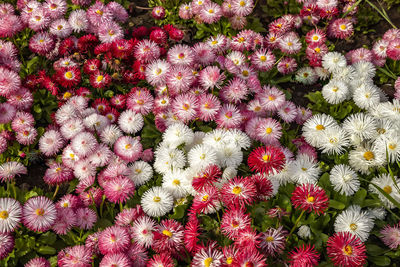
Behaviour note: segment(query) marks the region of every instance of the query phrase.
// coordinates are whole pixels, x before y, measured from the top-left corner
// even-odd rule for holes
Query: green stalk
[[[54,200],[59,190],[59,187],[61,187],[57,184],[55,191],[53,195],[52,200]]]
[[[388,22],[393,28],[397,29],[397,28],[391,21],[387,15],[386,12],[382,12],[382,10],[381,10],[375,5],[368,0],[364,0],[373,8]]]
[[[300,215],[295,222],[295,223],[290,232],[288,236],[287,237],[286,241],[288,241],[290,237],[293,233],[297,226],[297,225],[301,219],[305,212],[305,210],[303,210]]]

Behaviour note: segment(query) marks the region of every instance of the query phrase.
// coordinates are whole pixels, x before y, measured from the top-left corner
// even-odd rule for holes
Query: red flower
[[[90,74],[94,73],[99,70],[101,63],[99,59],[93,58],[95,59],[91,59],[87,60],[88,61],[84,63],[83,70],[86,74]]]
[[[98,42],[98,40],[96,36],[91,34],[87,34],[79,38],[78,43],[78,48],[80,52],[84,53],[88,51],[88,49],[90,49],[96,46]]]
[[[197,174],[197,176],[193,178],[192,185],[195,190],[198,191],[203,190],[204,186],[208,185],[210,186],[214,185],[214,182],[218,181],[221,177],[222,172],[221,171],[217,165],[212,164],[208,166],[204,169],[204,170]]]
[[[309,267],[318,265],[318,263],[320,256],[316,250],[315,249],[314,245],[305,245],[303,244],[302,246],[294,248],[293,250],[289,252],[289,256],[290,266],[296,267],[305,266]]]
[[[249,178],[252,180],[253,180],[256,186],[257,194],[257,198],[260,200],[265,200],[269,198],[272,194],[273,190],[273,186],[271,182],[264,174],[259,173],[254,175],[253,175]]]
[[[90,75],[90,84],[95,88],[104,88],[110,85],[111,81],[111,77],[106,73],[100,72],[101,71],[96,71],[96,72]]]
[[[275,172],[279,172],[284,166],[285,162],[285,156],[283,152],[279,148],[272,146],[266,146],[262,147],[259,147],[251,152],[248,158],[248,164],[252,171],[260,172],[268,174]]]
[[[80,69],[77,67],[69,67],[65,68],[62,68],[58,70],[55,74],[55,80],[62,86],[66,88],[69,88],[77,86],[80,82],[81,80],[81,76]]]
[[[256,196],[257,190],[255,185],[253,181],[248,177],[242,178],[244,177],[235,177],[224,184],[221,191],[222,193],[222,199],[226,206],[230,207],[234,206],[235,207],[243,207],[244,205],[248,205],[254,202]]]
[[[133,52],[134,45],[134,41],[132,40],[118,39],[120,40],[115,40],[112,44],[112,48],[113,56],[117,58],[121,58],[123,59],[129,57]]]
[[[350,267],[363,266],[365,262],[366,258],[366,250],[365,246],[358,237],[348,232],[339,232],[330,237],[327,242],[327,253],[329,257],[335,265]]]
[[[327,209],[329,204],[329,200],[324,190],[318,186],[311,184],[301,184],[303,185],[297,186],[292,194],[291,200],[294,206],[308,212],[315,211],[316,214],[321,214]]]

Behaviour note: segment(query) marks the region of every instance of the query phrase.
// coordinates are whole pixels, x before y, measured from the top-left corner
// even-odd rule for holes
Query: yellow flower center
[[[262,55],[260,58],[260,61],[265,62],[266,60],[266,56]]]
[[[392,187],[388,185],[386,185],[383,189],[387,194],[391,194],[392,190]]]
[[[268,129],[267,127],[265,131],[267,134],[271,134],[272,132],[272,128],[268,127]]]
[[[101,82],[103,79],[104,78],[103,75],[98,75],[100,76],[97,76],[96,80],[97,82]]]
[[[63,205],[63,207],[67,208],[68,206],[69,208],[69,205],[66,201]]]
[[[165,231],[164,229],[162,233],[167,236],[170,237],[172,237],[173,233],[172,235],[172,232],[169,231],[165,229]]]
[[[101,10],[96,10],[96,12],[98,15],[102,15],[103,13],[103,11]]]
[[[204,202],[208,200],[209,196],[208,195],[204,195],[202,198],[203,203]]]
[[[226,261],[227,264],[230,265],[232,264],[233,260],[233,258],[232,257],[228,257]]]
[[[271,95],[267,97],[269,98],[268,99],[271,101],[275,100],[277,98],[275,96]]]
[[[316,35],[315,35],[311,38],[315,41],[316,41],[320,38]]]
[[[201,154],[200,159],[203,160],[204,160],[206,156],[203,152],[203,154]]]
[[[184,103],[182,107],[184,110],[188,110],[190,108],[190,104],[189,106],[186,102],[185,105]]]
[[[271,155],[267,155],[267,154],[263,156],[262,159],[264,162],[269,162],[271,159]]]
[[[249,74],[250,73],[246,70],[243,70],[242,73],[243,76],[247,77]]]
[[[289,46],[292,46],[294,44],[291,42],[287,42],[288,47]]]
[[[268,236],[266,239],[267,242],[271,242],[275,240],[274,239],[272,236]]]
[[[213,258],[209,257],[205,259],[204,262],[204,266],[206,267],[210,267],[213,261]]]
[[[239,3],[241,7],[245,6],[245,1],[240,1],[240,3]]]
[[[177,186],[180,185],[180,181],[178,179],[174,179],[172,182],[173,184]]]
[[[60,30],[64,27],[62,25],[58,25],[57,28],[59,30]]]
[[[340,29],[342,30],[346,30],[347,29],[346,25],[342,24],[341,26],[340,24]]]
[[[44,209],[39,208],[35,210],[36,215],[41,216],[43,216],[45,212]]]
[[[325,127],[323,125],[320,124],[316,125],[316,128],[315,126],[316,130],[320,131],[321,130],[325,130]]]
[[[7,219],[9,216],[8,212],[5,210],[3,211],[1,211],[0,214],[0,218],[3,219]]]
[[[72,79],[73,77],[73,76],[72,72],[69,71],[65,73],[65,77],[68,79]]]
[[[214,13],[214,10],[213,9],[209,9],[208,12],[212,14]]]
[[[133,146],[130,144],[126,144],[125,147],[125,149],[129,149]]]
[[[320,53],[321,49],[318,47],[314,49],[316,51],[314,52]]]
[[[241,187],[237,186],[236,186],[232,189],[232,193],[237,194],[235,195],[239,195],[240,194],[242,190]]]
[[[397,144],[394,144],[392,143],[388,145],[388,147],[390,150],[394,150],[397,146]]]
[[[354,231],[357,230],[358,227],[357,226],[355,223],[351,223],[353,224],[350,224],[350,229]]]
[[[154,202],[160,202],[161,200],[161,198],[157,196],[156,195],[153,199]]]
[[[312,203],[315,201],[315,197],[311,196],[308,196],[307,198],[307,202]]]
[[[345,254],[349,256],[353,254],[352,249],[353,248],[349,245],[345,245],[347,246],[344,246],[343,251]]]
[[[363,156],[365,159],[365,160],[369,161],[374,159],[374,153],[371,151],[366,151],[363,155]]]
[[[254,108],[254,111],[258,112],[262,109],[260,108],[262,107],[258,106]]]

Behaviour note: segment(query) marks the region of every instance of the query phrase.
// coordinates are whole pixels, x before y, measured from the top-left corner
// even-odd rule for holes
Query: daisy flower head
[[[86,207],[87,208],[78,208],[76,211],[76,222],[77,222],[76,226],[82,229],[86,229],[87,230],[92,229],[97,220],[97,217],[96,212],[91,209]]]
[[[191,19],[193,16],[192,8],[191,7],[191,3],[184,3],[179,6],[179,11],[178,13],[180,18],[186,20]]]
[[[249,215],[245,213],[244,209],[233,207],[232,206],[229,210],[224,213],[221,222],[221,232],[231,239],[235,239],[235,238],[239,237],[240,233],[243,231],[250,229],[251,225],[251,220]]]
[[[9,233],[0,233],[0,259],[3,259],[7,257],[9,253],[11,253],[14,248],[15,242],[13,235],[12,235]]]
[[[102,26],[106,23],[112,21],[113,15],[113,14],[109,8],[102,3],[103,2],[98,1],[87,10],[88,21],[89,20],[91,24],[98,27]]]
[[[128,109],[128,110],[123,111],[120,115],[118,119],[118,124],[120,127],[120,129],[126,133],[130,134],[134,134],[141,130],[144,124],[143,116],[140,114],[138,114],[133,111]]]
[[[259,70],[262,71],[268,71],[272,69],[275,63],[275,57],[273,53],[269,50],[265,49],[259,49],[252,54],[251,59],[252,64]]]
[[[349,165],[339,164],[341,165],[336,165],[331,169],[330,176],[330,181],[334,188],[334,190],[338,192],[347,196],[350,196],[357,192],[360,186],[360,182],[357,175],[355,171],[348,166]]]
[[[179,252],[182,248],[184,237],[184,228],[179,222],[172,219],[162,220],[160,224],[155,227],[154,236],[154,242],[152,247],[156,252],[163,253],[161,252],[175,253]]]
[[[273,174],[279,172],[283,167],[285,163],[285,156],[281,149],[273,146],[265,146],[263,147],[259,147],[251,152],[248,158],[248,164],[252,171],[259,172],[267,174]]]
[[[138,139],[139,138],[135,138],[128,136],[122,136],[118,138],[114,144],[114,153],[118,156],[125,161],[129,162],[133,162],[139,159],[141,155],[142,151],[142,145]]]
[[[289,253],[289,258],[290,266],[294,267],[297,266],[317,266],[320,256],[318,252],[315,249],[314,245],[311,246],[310,244],[306,245],[302,244],[304,245],[295,248],[291,251]]]
[[[279,38],[278,43],[278,45],[281,51],[286,54],[290,55],[291,54],[295,54],[299,52],[301,50],[302,46],[302,45],[299,38],[297,34],[293,32],[290,32]]]
[[[164,174],[163,178],[162,187],[166,190],[176,199],[182,198],[186,196],[190,190],[190,182],[187,178],[187,174],[184,170],[178,169],[173,169],[173,170],[165,174]]]
[[[106,182],[103,187],[104,191],[104,194],[109,201],[113,203],[123,203],[127,201],[130,197],[132,197],[135,191],[135,187],[133,182],[128,178],[122,177],[118,177]]]
[[[194,195],[193,203],[191,209],[192,211],[196,213],[200,213],[209,214],[214,213],[221,208],[221,201],[219,189],[212,185],[205,185],[201,190],[197,190],[197,194]]]
[[[388,57],[389,58],[393,60],[400,60],[400,38],[397,38],[389,42],[386,52]]]
[[[10,198],[0,198],[0,233],[4,233],[13,232],[18,226],[21,220],[22,208],[20,204],[17,200]]]
[[[22,163],[14,161],[10,161],[4,163],[0,165],[0,181],[5,182],[9,182],[13,180],[16,176],[20,176],[22,174],[27,174],[27,169]]]
[[[300,208],[301,210],[310,212],[314,212],[318,215],[323,214],[328,207],[329,203],[329,199],[323,189],[313,184],[303,184],[296,187],[292,195],[291,200],[293,204],[296,208]]]
[[[320,43],[325,43],[326,39],[326,34],[323,30],[316,28],[318,29],[309,30],[311,31],[307,32],[305,40],[307,44],[315,43],[322,44]]]
[[[186,164],[186,160],[185,155],[183,151],[175,148],[169,148],[164,146],[160,146],[155,152],[155,156],[154,169],[158,172],[164,174],[173,169],[174,168],[183,168]]]
[[[202,190],[205,186],[211,186],[217,181],[221,178],[222,173],[218,165],[214,164],[209,164],[209,165],[201,170],[198,174],[194,176],[192,181],[192,185],[196,191]]]
[[[400,223],[397,224],[393,226],[387,225],[380,231],[380,237],[384,244],[390,248],[390,249],[395,250],[400,246]]]
[[[184,93],[186,94],[181,94],[176,97],[175,98],[171,105],[172,106],[172,110],[174,114],[178,118],[184,123],[186,123],[190,121],[191,120],[195,119],[197,112],[198,104],[198,100],[196,96],[192,94],[188,93]]]
[[[151,259],[147,262],[147,267],[157,267],[161,266],[170,267],[174,267],[174,262],[172,257],[167,253],[163,253],[159,254],[154,254]]]
[[[343,82],[339,80],[330,80],[328,84],[324,85],[322,89],[322,94],[324,98],[328,103],[333,104],[337,104],[342,102],[348,98],[350,92],[348,86]]]
[[[153,242],[153,232],[155,229],[156,223],[154,220],[147,216],[142,216],[135,220],[131,229],[132,229],[132,235],[136,242],[140,245],[146,248],[148,248],[152,246]]]
[[[222,11],[220,5],[210,1],[210,2],[204,4],[198,15],[199,15],[200,19],[205,23],[211,24],[216,22],[219,21],[222,16]]]
[[[297,68],[297,64],[296,59],[289,57],[284,57],[277,65],[277,69],[279,73],[286,74],[293,73]]]
[[[367,240],[370,232],[374,226],[374,222],[370,215],[368,211],[362,211],[360,206],[352,205],[345,210],[340,213],[336,218],[334,226],[336,232],[348,232],[357,236],[363,243]]]
[[[125,252],[128,248],[130,244],[130,237],[128,232],[126,228],[114,225],[106,228],[100,233],[98,243],[100,251],[103,255],[110,253],[118,253]]]
[[[232,207],[243,207],[252,203],[255,199],[257,190],[254,182],[247,177],[235,177],[225,183],[222,187],[222,197],[223,201],[227,206]]]
[[[296,160],[289,162],[287,167],[288,169],[288,174],[291,178],[291,180],[298,184],[304,184],[313,183],[317,182],[321,170],[319,166],[314,157],[313,157],[308,154],[304,153],[297,156]]]
[[[337,52],[330,52],[323,56],[322,62],[322,66],[327,70],[330,72],[336,72],[343,68],[347,66],[347,63],[346,59],[341,53]]]
[[[214,148],[211,147],[207,145],[201,144],[195,146],[189,151],[188,156],[188,160],[190,164],[190,166],[194,169],[200,170],[210,165],[215,163],[217,160],[217,154]]]
[[[5,124],[11,122],[14,118],[16,114],[16,109],[14,106],[7,103],[0,103],[0,122],[1,124]]]
[[[126,254],[122,253],[109,253],[104,256],[99,264],[99,267],[109,267],[116,266],[123,267],[127,267],[131,266],[132,262],[131,260]]]
[[[254,7],[254,3],[253,0],[232,0],[230,4],[231,4],[232,9],[233,13],[237,16],[244,17],[248,15],[252,12]]]
[[[279,108],[277,112],[279,117],[286,123],[290,123],[294,121],[296,119],[297,115],[297,108],[293,102],[289,101],[285,101],[283,105]]]
[[[351,144],[349,138],[348,133],[338,126],[337,128],[332,128],[326,129],[321,137],[321,140],[320,149],[322,149],[322,153],[333,154],[337,154],[339,155],[345,152],[347,147]]]
[[[377,122],[375,118],[365,113],[355,113],[357,114],[352,114],[346,118],[346,119],[343,123],[343,129],[350,135],[354,135],[360,139],[362,141],[369,139],[374,139],[376,136]]]
[[[194,255],[192,263],[193,266],[205,266],[203,267],[210,266],[220,266],[220,264],[222,264],[224,255],[217,249],[217,245],[215,243],[211,243],[211,244],[204,248],[199,249],[199,251]]]
[[[354,30],[352,22],[349,19],[345,18],[340,18],[335,20],[334,20],[330,23],[328,27],[328,31],[327,31],[329,36],[340,39],[345,39],[349,37],[353,34]]]
[[[373,178],[370,183],[369,188],[370,191],[376,194],[378,194],[379,198],[387,207],[391,209],[395,208],[395,205],[384,195],[374,186],[374,184],[376,185],[386,193],[392,197],[394,199],[399,202],[400,200],[400,194],[397,188],[400,183],[400,179],[399,179],[395,176],[393,177],[389,174],[382,174],[378,176]]]
[[[374,145],[376,147],[381,149],[385,148],[387,155],[387,159],[390,163],[394,163],[397,161],[396,160],[400,159],[400,136],[393,132],[389,132],[387,133],[382,135],[382,134],[375,140]],[[378,128],[378,132],[379,134],[379,130]]]
[[[54,163],[50,165],[50,166],[46,171],[43,178],[46,184],[53,185],[57,184],[57,185],[73,180],[73,171],[69,168],[65,166],[62,164],[56,163]]]
[[[38,54],[44,56],[53,49],[54,49],[55,45],[54,39],[52,35],[46,32],[39,32],[34,35],[31,38],[29,42],[29,49],[33,52]]]
[[[52,34],[60,38],[65,38],[69,36],[72,32],[72,28],[68,22],[64,19],[60,19],[53,21],[50,25],[49,30]]]
[[[306,225],[301,225],[303,226],[300,226],[297,232],[297,234],[300,238],[305,239],[307,239],[311,237],[311,232],[310,227]]]
[[[200,119],[204,121],[210,121],[215,120],[216,116],[218,112],[221,107],[221,105],[220,101],[215,95],[205,93],[207,94],[201,94],[198,98],[198,103],[197,114]]]
[[[180,45],[176,45],[169,49],[167,56],[168,62],[173,65],[177,65],[191,67],[195,61],[195,56],[192,50],[189,46],[178,44]]]
[[[150,164],[144,161],[138,160],[140,161],[136,161],[128,166],[130,170],[129,178],[134,182],[135,186],[140,186],[144,184],[148,181],[153,177],[153,170]]]
[[[359,238],[352,234],[348,232],[339,232],[328,238],[327,244],[327,250],[328,256],[335,265],[342,266],[362,266],[365,264],[367,256],[366,255],[366,249],[365,245]]]
[[[205,89],[212,89],[216,88],[220,89],[226,77],[225,77],[224,73],[220,73],[220,69],[216,66],[209,66],[200,71],[199,81],[200,83]]]
[[[188,145],[192,143],[194,139],[194,133],[192,129],[191,129],[186,125],[180,122],[178,122],[171,125],[167,128],[163,134],[163,142],[168,146],[172,148],[176,148],[182,144]]]
[[[25,145],[29,145],[33,144],[36,140],[38,134],[36,128],[32,127],[26,127],[28,128],[21,129],[21,130],[16,132],[16,139],[18,143]]]
[[[58,255],[58,260],[57,262],[59,267],[76,266],[90,266],[93,260],[92,259],[92,251],[88,248],[82,245],[77,245],[72,247],[68,247],[61,251]]]
[[[64,140],[61,135],[59,131],[55,130],[50,130],[45,132],[39,140],[39,148],[42,153],[47,156],[51,156],[57,154],[64,145]]]
[[[50,262],[46,259],[42,257],[36,257],[32,259],[25,264],[25,267],[51,267],[51,266]]]
[[[239,128],[243,121],[243,117],[239,109],[235,105],[231,104],[224,104],[219,111],[216,117],[215,121],[217,124],[219,128],[227,128],[225,129]]]
[[[156,86],[160,86],[165,84],[168,73],[170,69],[170,65],[167,61],[159,59],[153,61],[146,66],[145,73],[146,79],[151,85]]]
[[[81,9],[78,9],[71,12],[68,19],[69,24],[74,32],[82,32],[86,31],[89,27],[90,24],[85,11]]]
[[[37,32],[42,31],[40,30],[45,30],[48,26],[51,20],[51,19],[45,9],[41,7],[40,7],[36,9],[32,12],[32,13],[28,19],[28,24],[29,28]]]
[[[317,114],[315,115],[314,115],[308,120],[303,124],[303,135],[308,143],[314,147],[318,147],[320,144],[320,138],[318,137],[321,137],[325,129],[338,127],[338,123],[336,122],[334,118],[329,115],[323,114]]]
[[[164,215],[172,209],[173,205],[173,196],[166,190],[161,187],[152,187],[143,194],[141,200],[141,204],[144,212],[148,215],[152,217],[159,217]]]
[[[286,237],[288,233],[281,225],[280,227],[276,228],[270,228],[261,234],[259,238],[261,242],[260,241],[260,246],[261,250],[269,256],[273,256],[280,255],[283,251],[285,249],[286,243]]]
[[[22,219],[25,226],[29,229],[33,231],[40,232],[44,232],[48,230],[52,227],[56,220],[57,216],[57,211],[55,206],[51,200],[46,197],[42,196],[37,196],[39,197],[34,197],[29,199],[24,205],[22,211]]]
[[[238,251],[237,259],[235,256],[235,261],[238,267],[239,266],[248,266],[261,267],[265,267],[267,266],[265,256],[259,252],[256,248],[248,247],[245,246],[244,248]]]
[[[309,67],[302,67],[297,71],[295,79],[299,82],[306,85],[314,84],[318,79],[318,75],[315,72],[313,68]]]

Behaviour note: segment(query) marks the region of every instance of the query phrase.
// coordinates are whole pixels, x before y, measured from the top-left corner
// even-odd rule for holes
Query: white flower
[[[124,110],[120,115],[118,120],[118,124],[122,131],[129,134],[134,134],[141,130],[144,124],[143,116],[131,110]]]
[[[228,130],[222,129],[216,129],[211,132],[206,133],[205,137],[203,139],[203,143],[212,147],[217,147],[222,144],[223,145],[228,136],[227,131]]]
[[[0,198],[0,233],[6,233],[14,231],[14,230],[19,224],[21,220],[22,208],[19,202],[14,199],[10,198]]]
[[[336,153],[337,154],[342,154],[350,144],[349,139],[347,134],[344,130],[339,127],[334,127],[336,128],[332,128],[326,129],[321,137],[320,148],[321,148],[323,153],[332,154]]]
[[[381,151],[374,148],[369,144],[365,144],[367,145],[357,147],[356,150],[351,150],[349,153],[349,164],[354,170],[359,171],[364,174],[369,174],[369,168],[374,167],[378,167],[384,165],[386,161],[386,157]]]
[[[303,125],[303,135],[308,143],[313,146],[318,147],[320,143],[320,138],[322,135],[325,129],[329,128],[333,128],[338,126],[337,122],[330,115],[322,114],[318,114],[314,115],[306,121]]]
[[[364,83],[354,88],[353,94],[353,100],[357,106],[363,109],[369,109],[372,107],[376,106],[380,101],[380,97],[379,92],[374,84],[368,83]]]
[[[335,165],[332,169],[330,173],[330,180],[334,188],[334,190],[338,192],[347,196],[350,196],[357,192],[360,186],[360,181],[359,183],[358,177],[355,171],[350,168],[349,166],[342,164],[338,165]]]
[[[189,143],[185,144],[185,149],[186,151],[190,151],[194,146],[199,145],[203,143],[203,139],[206,134],[206,133],[201,131],[197,131],[193,133],[195,134],[194,135],[193,140],[189,145]]]
[[[386,193],[396,200],[398,202],[400,202],[400,190],[398,186],[400,185],[400,180],[396,176],[392,179],[391,175],[389,174],[382,174],[376,177],[375,177],[371,180],[371,184],[369,186],[369,190],[374,193],[378,194],[379,197],[382,202],[391,209],[395,208],[395,205],[383,194],[372,184],[374,184],[380,188]]]
[[[147,216],[141,216],[133,222],[133,227],[131,227],[133,239],[140,245],[146,248],[150,248],[153,243],[153,232],[155,229],[156,222],[154,220]]]
[[[241,163],[243,159],[243,153],[239,147],[233,144],[231,144],[225,143],[227,144],[216,147],[216,149],[218,161],[221,167],[226,167],[230,166],[235,168],[239,166]]]
[[[380,220],[384,220],[386,216],[387,212],[386,212],[385,208],[381,207],[377,208],[374,208],[370,209],[369,207],[368,211],[371,217],[371,218]]]
[[[297,72],[295,78],[300,83],[308,85],[313,84],[317,81],[318,77],[313,68],[309,67],[301,67]]]
[[[164,215],[170,211],[173,207],[173,196],[164,189],[160,187],[156,186],[151,188],[144,193],[141,199],[141,205],[144,212],[148,215],[152,217],[159,217]]]
[[[164,146],[160,146],[155,152],[155,158],[154,167],[157,172],[165,174],[166,173],[171,170],[175,168],[182,168],[184,167],[186,163],[186,159],[184,154],[181,150],[169,148]]]
[[[94,113],[84,118],[83,122],[86,128],[90,129],[91,130],[96,130],[97,132],[101,132],[103,129],[109,125],[110,125],[110,120],[106,117],[105,116]]]
[[[277,180],[280,185],[284,185],[291,181],[291,177],[289,171],[287,170],[289,170],[288,166],[290,165],[291,160],[286,160],[286,162],[284,166],[278,173],[274,174],[269,177],[272,180]]]
[[[56,121],[58,125],[62,125],[67,121],[70,119],[74,118],[78,118],[79,114],[75,107],[72,105],[68,104],[64,104],[56,111],[55,116]]]
[[[111,146],[115,143],[117,139],[123,135],[123,134],[119,127],[113,124],[111,124],[104,128],[102,132],[100,134],[100,138],[102,142],[107,144]]]
[[[229,129],[227,133],[227,138],[228,140],[232,140],[235,144],[243,149],[247,149],[249,148],[251,144],[251,140],[248,135],[241,131],[237,129]]]
[[[343,68],[347,66],[347,62],[346,59],[341,53],[337,52],[330,52],[326,54],[325,54],[322,59],[322,66],[329,71],[332,72],[338,71]]]
[[[332,79],[337,80],[339,80],[347,84],[348,85],[352,84],[356,79],[357,81],[356,73],[354,67],[350,66],[348,66],[335,70],[332,74]]]
[[[173,124],[166,129],[163,135],[163,141],[172,148],[175,148],[182,144],[189,144],[193,142],[194,134],[192,130],[186,125],[180,122]]]
[[[61,133],[63,137],[67,139],[71,139],[81,132],[85,129],[83,123],[83,121],[79,118],[73,118],[66,121],[61,125],[60,130]]]
[[[352,65],[355,68],[357,77],[360,79],[370,79],[374,78],[376,70],[374,64],[368,61],[360,61]]]
[[[400,160],[400,137],[397,133],[393,132],[387,134],[379,136],[375,141],[374,144],[375,149],[380,150],[382,150],[382,154],[384,152],[387,156],[387,160],[391,163],[395,163],[395,162]]]
[[[383,117],[388,119],[392,121],[396,126],[400,125],[400,100],[396,99],[393,99],[393,102],[387,102],[383,103],[380,107],[381,109],[381,113]]]
[[[311,234],[310,227],[306,225],[303,225],[299,227],[298,232],[299,233],[297,233],[299,237],[303,239],[307,239],[310,238]]]
[[[337,216],[334,225],[335,232],[349,232],[357,236],[363,243],[367,240],[370,232],[374,226],[374,222],[367,211],[361,211],[361,207],[356,205],[352,205],[345,210]]]
[[[153,170],[150,164],[144,161],[137,161],[127,166],[131,169],[130,173],[129,178],[134,182],[135,186],[140,186],[144,184],[148,181],[153,177]]]
[[[181,169],[175,169],[165,174],[164,174],[163,178],[162,187],[163,188],[169,192],[175,199],[178,199],[184,197],[188,194],[190,190],[191,184],[187,178],[187,175],[185,171]]]
[[[189,163],[191,168],[197,169],[199,170],[204,168],[211,164],[215,164],[217,161],[217,154],[214,148],[211,147],[207,145],[202,144],[198,145],[197,145],[190,150],[188,154],[188,161]]]
[[[359,137],[362,141],[376,137],[376,133],[377,125],[376,119],[369,115],[364,113],[355,113],[357,114],[352,114],[346,118],[346,119],[343,123],[343,128],[349,135],[354,134]]]
[[[288,163],[288,175],[292,181],[298,184],[311,183],[316,183],[318,179],[319,175],[321,171],[317,162],[314,161],[314,159],[305,154],[299,154],[295,160]]]
[[[343,82],[339,80],[331,80],[329,83],[324,86],[323,85],[322,91],[321,91],[324,98],[328,103],[333,104],[337,104],[343,102],[348,97],[349,93],[349,89],[347,85]]]

